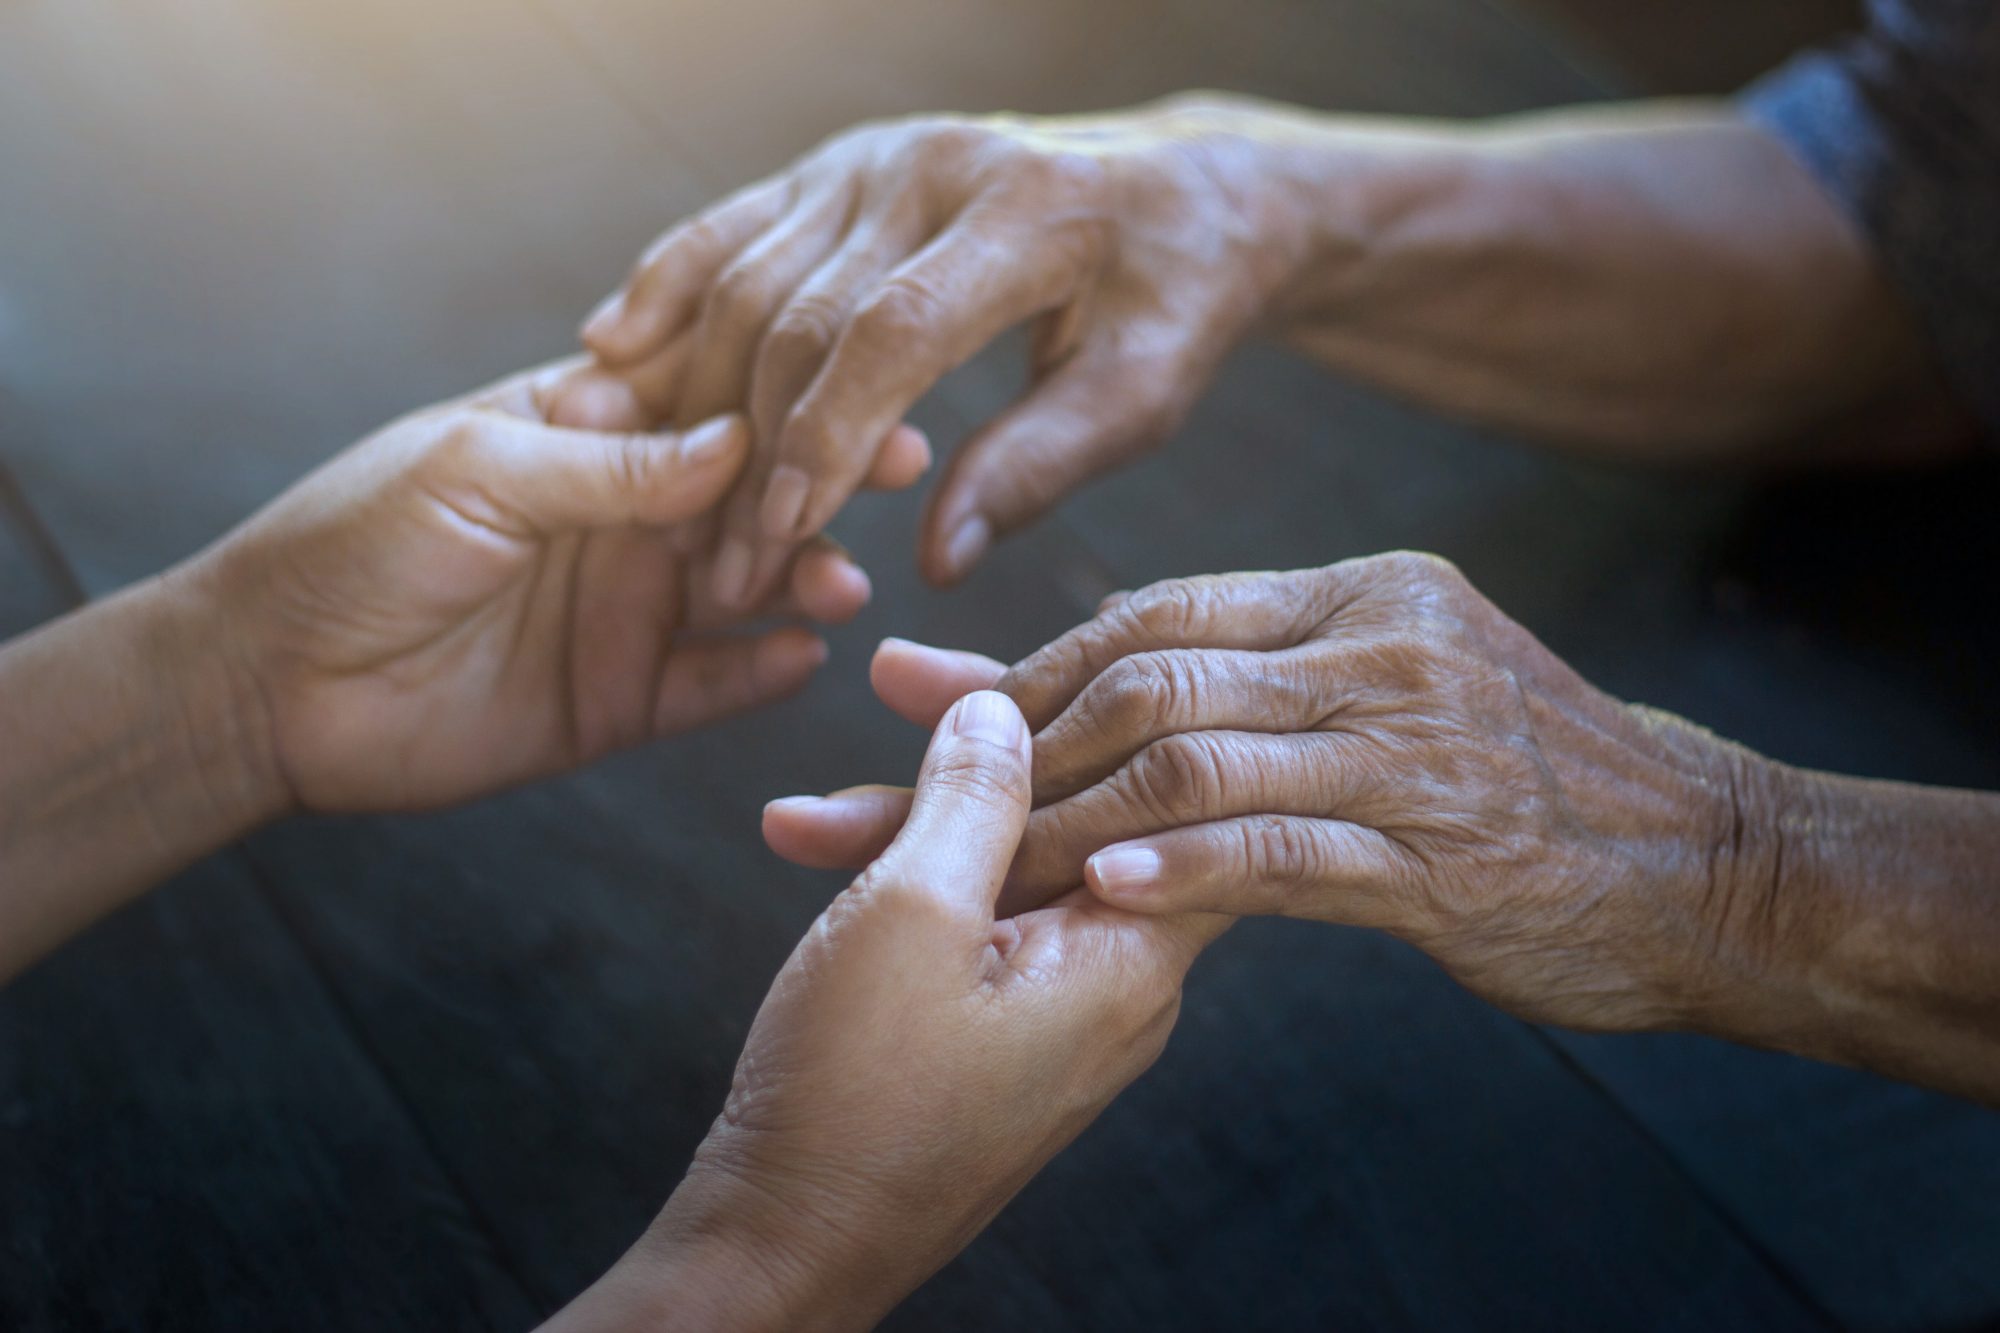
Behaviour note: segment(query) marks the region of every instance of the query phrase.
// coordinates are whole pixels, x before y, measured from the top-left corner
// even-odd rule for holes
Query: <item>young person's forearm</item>
[[[282,782],[256,757],[268,752],[256,732],[260,715],[251,685],[232,670],[193,574],[178,572],[143,583],[0,648],[0,980],[12,975],[80,929],[175,871],[276,814],[284,804]]]
[[[2000,1105],[2000,795],[1875,781],[1774,767],[1747,803],[1741,862],[1731,884],[1734,954],[1752,964],[1747,987],[1718,992],[1722,1001],[1702,1025],[1721,1035],[1876,1071]]]
[[[1598,454],[1661,461],[1771,456],[1808,434],[1819,457],[1832,448],[1901,457],[1963,445],[1963,420],[1936,381],[1918,337],[1876,268],[1861,236],[1782,144],[1723,104],[1666,103],[1595,107],[1478,122],[1420,121],[1322,115],[1226,99],[1193,102],[1189,124],[1234,126],[1240,147],[1210,154],[1221,176],[1266,193],[1258,207],[1294,266],[1278,287],[1268,327],[1280,338],[1339,369],[1452,415]]]

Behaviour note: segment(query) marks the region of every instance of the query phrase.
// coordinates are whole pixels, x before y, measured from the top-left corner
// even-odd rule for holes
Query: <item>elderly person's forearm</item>
[[[1264,326],[1316,358],[1441,411],[1593,453],[1668,461],[1777,456],[1810,431],[1817,459],[1829,455],[1828,434],[1850,433],[1853,451],[1903,455],[1964,442],[1920,341],[1854,226],[1778,140],[1724,103],[1635,103],[1466,122],[1330,116],[1234,99],[1195,98],[1171,111],[1192,137],[1213,142],[1207,158],[1294,257],[1289,277],[1278,285]]]
[[[1127,111],[1068,117],[930,115],[857,127],[667,231],[584,327],[596,360],[553,395],[554,418],[578,426],[639,418],[687,422],[730,407],[749,413],[756,439],[752,459],[715,528],[714,597],[744,606],[773,584],[793,543],[826,525],[852,495],[874,446],[942,376],[1014,324],[1033,324],[1027,389],[955,451],[933,491],[919,544],[922,568],[939,583],[962,579],[998,537],[1025,525],[1089,479],[1136,459],[1172,434],[1235,345],[1261,331],[1396,394],[1486,425],[1608,456],[1674,461],[1859,455],[1905,460],[1964,447],[1968,427],[1856,227],[1777,137],[1724,103],[1642,103],[1482,121],[1416,120],[1329,114],[1198,93]]]
[[[1732,891],[1733,940],[1758,966],[1739,986],[1723,988],[1698,1023],[1718,1035],[1871,1069],[2000,1104],[2000,795],[1838,776],[1772,766],[1746,797]]]

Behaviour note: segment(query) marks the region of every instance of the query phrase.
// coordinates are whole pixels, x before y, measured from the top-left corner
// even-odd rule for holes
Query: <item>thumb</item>
[[[664,525],[697,516],[718,503],[740,471],[750,450],[747,427],[740,416],[720,416],[685,432],[615,433],[568,429],[500,412],[474,412],[447,432],[442,450],[453,479],[538,534],[629,524]]]
[[[955,703],[939,724],[920,770],[908,821],[869,873],[870,879],[927,895],[990,924],[995,901],[1026,826],[1031,797],[1029,736],[1024,719],[1010,698],[991,691],[977,691]]]

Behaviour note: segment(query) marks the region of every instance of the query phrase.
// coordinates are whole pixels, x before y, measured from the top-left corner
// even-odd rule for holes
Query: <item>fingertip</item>
[[[614,293],[598,306],[584,322],[579,335],[584,346],[607,365],[621,367],[630,365],[653,349],[652,327],[658,315],[650,308],[636,303],[631,288],[626,288]]]
[[[753,658],[752,669],[759,686],[776,695],[800,688],[829,660],[830,647],[821,636],[801,627],[789,626],[772,631],[759,642]]]
[[[765,489],[757,508],[757,529],[765,539],[782,541],[795,539],[804,535],[797,530],[812,489],[812,478],[803,469],[791,464],[780,464],[773,468],[765,483]]]
[[[608,345],[615,341],[622,322],[622,317],[626,301],[626,291],[622,289],[607,295],[586,317],[579,328],[579,336],[582,342],[593,351],[599,351],[601,345]]]
[[[1094,894],[1110,903],[1135,910],[1158,906],[1158,893],[1163,867],[1160,853],[1142,844],[1123,844],[1102,849],[1087,859],[1085,865],[1085,882]]]
[[[866,482],[869,488],[877,490],[901,490],[913,485],[929,471],[934,461],[934,454],[927,436],[919,429],[906,423],[892,430],[877,453]]]
[[[844,552],[834,546],[821,549],[810,549],[800,556],[792,577],[792,593],[799,607],[808,617],[825,624],[843,624],[858,614],[872,600],[872,582],[866,572]]]
[[[976,513],[962,519],[945,539],[944,562],[952,578],[957,579],[965,577],[989,549],[993,535],[990,523],[984,516]]]
[[[725,413],[700,423],[688,429],[681,437],[684,458],[691,464],[707,465],[727,459],[741,460],[750,451],[751,437],[747,420],[739,414]]]
[[[988,688],[1004,676],[1006,665],[974,653],[935,648],[895,637],[883,639],[870,662],[870,684],[883,703],[905,719],[923,726],[934,725],[955,702],[971,691]]]
[[[981,689],[965,695],[953,705],[941,729],[961,738],[980,741],[1000,749],[1025,756],[1028,749],[1029,735],[1025,721],[1013,700],[996,691]]]
[[[951,587],[962,581],[972,570],[989,549],[994,535],[990,520],[976,510],[967,509],[949,517],[942,515],[932,524],[921,562],[926,579],[938,587]]]
[[[567,375],[546,391],[546,419],[550,424],[571,429],[617,431],[643,430],[650,422],[630,388],[624,381],[597,368],[585,368]]]
[[[643,505],[641,520],[657,524],[691,521],[712,510],[727,494],[747,462],[751,446],[747,426],[740,417],[726,415],[707,420],[682,433],[665,432],[648,437],[671,456],[671,465],[650,469],[639,475],[650,491]]]
[[[765,840],[775,853],[795,863],[821,869],[862,868],[880,854],[908,818],[912,799],[911,790],[870,785],[845,789],[822,796],[793,796],[772,801],[764,808],[762,826]]]
[[[731,611],[742,611],[746,605],[753,576],[756,552],[751,544],[738,536],[728,536],[723,539],[717,551],[711,571],[711,595],[718,606]]]
[[[768,847],[779,856],[789,861],[804,864],[814,861],[812,840],[815,824],[813,807],[823,804],[818,797],[795,796],[769,801],[761,813],[761,833]]]

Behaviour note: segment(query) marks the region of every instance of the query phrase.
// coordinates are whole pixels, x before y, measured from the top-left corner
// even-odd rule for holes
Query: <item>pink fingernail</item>
[[[750,544],[738,538],[729,538],[723,542],[716,559],[712,579],[712,589],[715,599],[724,606],[737,607],[747,595],[752,570],[754,552]]]
[[[1159,879],[1161,859],[1157,852],[1149,848],[1136,846],[1105,849],[1089,858],[1087,865],[1099,888],[1111,893],[1139,892],[1149,887]]]
[[[714,461],[729,450],[734,441],[738,418],[731,416],[721,416],[696,426],[683,439],[683,456],[688,463],[706,463]]]
[[[782,809],[788,811],[807,812],[814,811],[825,804],[824,798],[807,795],[800,795],[774,799],[765,806],[766,813]]]
[[[957,705],[953,728],[956,735],[982,740],[1005,749],[1019,750],[1027,741],[1025,724],[1017,707],[1004,695],[991,691],[978,691],[966,696]]]
[[[961,521],[947,541],[945,552],[946,563],[954,574],[963,574],[983,555],[990,545],[992,534],[990,525],[984,517],[975,514]]]
[[[803,470],[791,465],[779,465],[771,474],[760,510],[760,526],[766,536],[776,539],[795,538],[812,486],[811,477]]]

